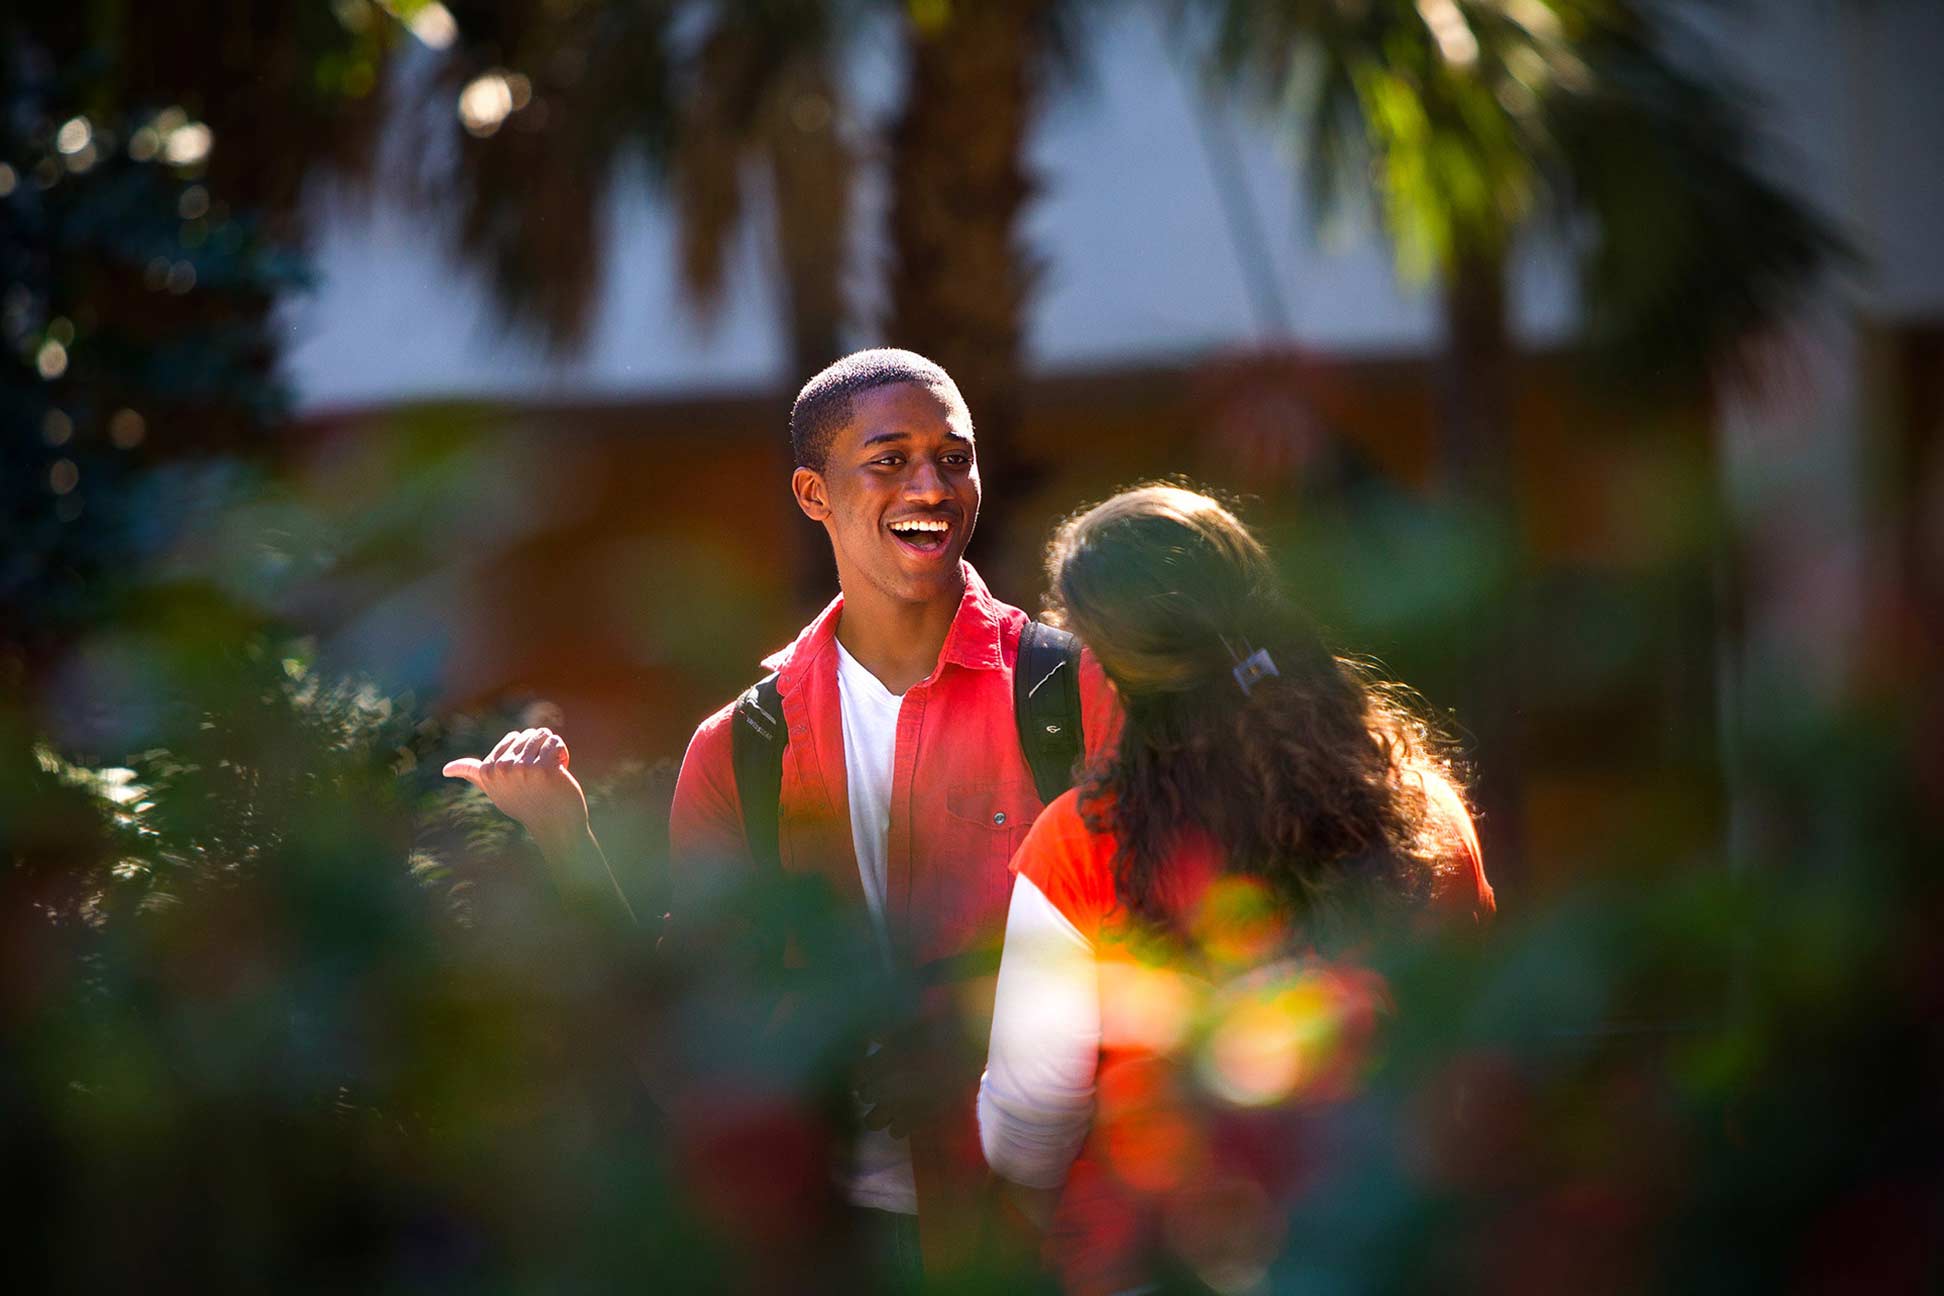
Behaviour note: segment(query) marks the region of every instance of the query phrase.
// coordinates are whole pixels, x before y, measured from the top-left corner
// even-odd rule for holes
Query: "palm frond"
[[[454,254],[484,273],[500,323],[563,352],[579,345],[592,321],[607,240],[603,222],[611,186],[627,161],[664,165],[675,133],[672,25],[680,6],[668,0],[621,5],[558,6],[502,0],[465,12],[461,36],[426,84],[422,118],[437,125],[416,153],[429,161],[416,183],[419,203],[448,216]],[[506,87],[494,113],[461,131],[465,95],[495,78]]]
[[[1448,273],[1471,256],[1499,257],[1537,218],[1548,217],[1570,235],[1578,253],[1590,348],[1614,374],[1690,388],[1746,341],[1790,313],[1844,246],[1821,215],[1762,171],[1742,92],[1712,74],[1705,82],[1665,47],[1680,32],[1657,0],[1209,0],[1179,0],[1177,12],[1206,18],[1205,54],[1212,72],[1243,92],[1306,149],[1311,209],[1321,217],[1358,194],[1375,197],[1400,268],[1409,278]]]
[[[800,336],[806,328],[835,337],[843,320],[840,286],[855,158],[840,129],[843,112],[834,65],[841,52],[837,38],[847,25],[845,7],[802,0],[757,0],[719,7],[688,63],[692,70],[681,104],[671,171],[678,218],[681,276],[686,295],[706,318],[721,296],[728,252],[747,212],[746,182],[759,167],[770,180],[785,293],[792,302],[792,334]]]
[[[870,7],[864,0],[722,0],[702,6],[667,0],[569,6],[522,0],[502,0],[465,13],[461,41],[445,60],[432,92],[443,134],[421,152],[447,164],[432,167],[419,189],[425,203],[450,214],[453,249],[460,261],[484,270],[500,322],[566,352],[579,345],[591,325],[610,232],[602,226],[612,188],[633,163],[650,184],[665,185],[677,218],[680,280],[686,298],[706,318],[721,299],[729,250],[752,212],[745,186],[753,171],[773,171],[778,218],[792,223],[775,231],[794,315],[813,310],[828,337],[841,332],[842,229],[848,219],[852,161],[840,133],[834,66],[848,36]],[[451,104],[480,78],[516,78],[527,101],[467,136],[453,122]],[[815,111],[805,111],[805,86],[817,86]],[[798,154],[823,168],[812,176]]]

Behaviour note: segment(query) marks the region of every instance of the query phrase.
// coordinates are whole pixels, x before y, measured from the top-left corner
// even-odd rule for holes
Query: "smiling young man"
[[[796,504],[830,538],[841,593],[788,647],[770,657],[784,734],[774,860],[764,863],[750,846],[736,770],[737,702],[704,719],[687,748],[669,820],[675,922],[725,875],[773,870],[818,878],[867,913],[888,966],[926,982],[970,952],[997,947],[1012,890],[1008,860],[1043,806],[1015,719],[1014,671],[1028,614],[995,599],[963,556],[978,517],[981,495],[974,424],[956,386],[942,368],[909,351],[882,349],[848,355],[805,383],[790,414]],[[862,1068],[869,1111],[844,1177],[847,1198],[901,1241],[918,1213],[928,1260],[959,1251],[965,1203],[984,1174],[973,1119],[981,1050],[975,1046],[943,1081],[902,1053],[887,1024],[887,1047]],[[506,739],[488,761],[454,763],[532,831],[552,860],[586,849],[592,838],[557,735],[532,730]],[[1090,655],[1079,662],[1080,717],[1088,756],[1100,750],[1119,724],[1112,692]]]

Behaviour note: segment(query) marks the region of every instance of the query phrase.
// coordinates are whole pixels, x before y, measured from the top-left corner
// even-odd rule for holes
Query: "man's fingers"
[[[485,760],[490,761],[496,760],[504,756],[509,748],[521,737],[522,731],[509,731],[494,747]]]
[[[479,776],[482,765],[481,759],[468,757],[453,760],[446,763],[442,771],[446,777],[462,779],[478,786],[480,781]]]
[[[548,731],[543,731],[543,738],[532,750],[530,755],[531,763],[542,768],[557,767],[564,768],[566,763],[566,744],[559,736]]]

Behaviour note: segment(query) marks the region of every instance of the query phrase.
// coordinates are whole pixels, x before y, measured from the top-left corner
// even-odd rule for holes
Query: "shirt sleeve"
[[[735,874],[752,867],[744,831],[734,771],[732,723],[733,704],[713,714],[699,726],[686,751],[676,783],[669,817],[669,868],[672,904],[676,919],[726,873]]]
[[[997,985],[988,1062],[980,1082],[977,1106],[981,1143],[987,1163],[997,1175],[1028,1187],[1051,1189],[1060,1187],[1091,1126],[1100,1034],[1098,975],[1093,946],[1027,875],[1015,879]]]
[[[1015,874],[1032,881],[1040,893],[1089,943],[1096,939],[1104,921],[1117,905],[1111,864],[1114,851],[1112,840],[1089,831],[1079,804],[1079,789],[1069,789],[1047,806],[1036,819],[1009,865]]]

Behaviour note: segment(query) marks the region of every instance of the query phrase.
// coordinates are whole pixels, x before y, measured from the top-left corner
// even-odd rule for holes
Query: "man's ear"
[[[821,522],[827,520],[831,512],[823,475],[807,467],[799,467],[794,470],[791,483],[794,497],[799,507],[805,515],[814,521]]]

